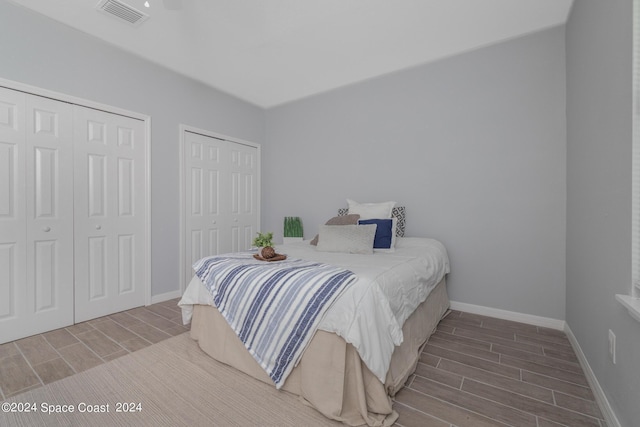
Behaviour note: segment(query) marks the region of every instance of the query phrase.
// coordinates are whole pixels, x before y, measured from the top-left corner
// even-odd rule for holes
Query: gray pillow
[[[360,218],[360,214],[349,214],[345,215],[342,215],[334,217],[327,221],[324,225],[357,225]],[[319,236],[318,233],[310,243],[312,245],[317,245],[318,243]]]
[[[364,225],[343,225],[339,226],[333,225],[321,225],[319,232],[320,238],[317,246],[317,250],[323,252],[337,252],[355,254],[373,254],[373,247],[377,225],[375,224],[368,224]]]

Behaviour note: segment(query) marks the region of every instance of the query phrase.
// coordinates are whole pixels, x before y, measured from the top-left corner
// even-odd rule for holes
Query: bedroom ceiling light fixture
[[[148,7],[149,9],[150,5],[149,1],[145,1],[144,5],[147,9]]]

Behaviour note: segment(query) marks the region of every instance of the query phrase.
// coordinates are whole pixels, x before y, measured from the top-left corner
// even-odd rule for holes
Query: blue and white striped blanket
[[[325,264],[297,259],[274,262],[256,261],[249,252],[203,258],[193,265],[196,274],[209,290],[218,309],[255,359],[272,379],[278,389],[283,385],[287,377],[299,360],[327,310],[339,296],[356,278],[351,271]]]

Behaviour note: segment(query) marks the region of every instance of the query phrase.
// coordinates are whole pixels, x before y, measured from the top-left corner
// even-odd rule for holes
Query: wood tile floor
[[[537,427],[582,426],[606,427],[583,372],[565,334],[559,331],[456,311],[452,311],[440,324],[423,351],[416,371],[396,397],[394,407],[400,415],[396,425],[404,427],[450,427],[523,426]],[[0,397],[4,399],[96,366],[188,330],[181,323],[181,315],[175,299],[146,307],[138,308],[0,345]]]
[[[0,345],[0,396],[1,400],[83,371],[189,330],[182,325],[181,312],[177,306],[178,298],[160,303],[122,312]]]
[[[429,340],[422,354],[416,371],[396,397],[394,407],[400,413],[397,426],[444,427],[522,426],[537,427],[582,426],[605,427],[605,422],[573,350],[564,332],[457,311],[453,311],[439,323],[436,333]]]

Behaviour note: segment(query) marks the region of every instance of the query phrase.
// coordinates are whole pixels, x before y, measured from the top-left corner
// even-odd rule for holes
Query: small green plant
[[[273,237],[273,233],[272,232],[264,233],[257,232],[257,236],[253,241],[253,245],[256,247],[268,247],[273,246],[273,242],[272,241]]]
[[[284,217],[284,237],[303,237],[303,229],[302,222],[300,217]]]

